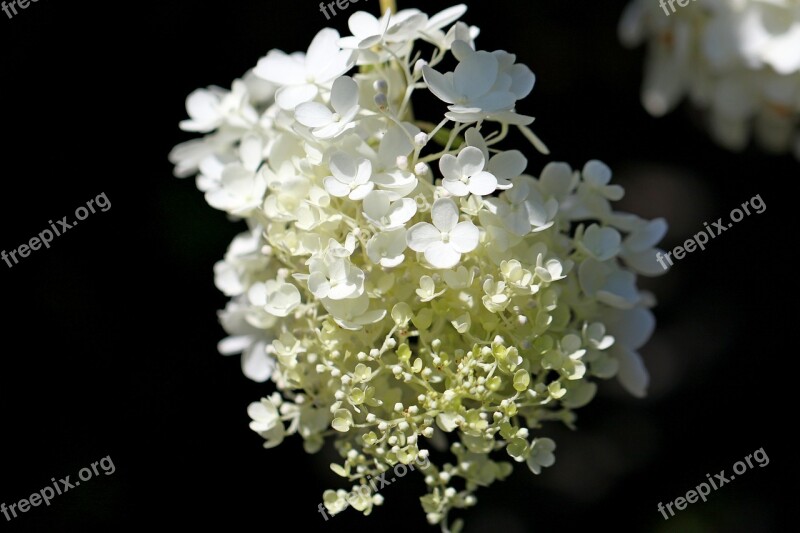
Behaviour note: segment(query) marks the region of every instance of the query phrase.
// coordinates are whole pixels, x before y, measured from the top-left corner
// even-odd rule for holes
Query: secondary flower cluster
[[[423,471],[430,492],[421,499],[429,521],[447,527],[449,510],[474,505],[474,491],[510,474],[512,462],[524,462],[536,474],[554,462],[554,441],[535,435],[545,420],[573,423],[573,410],[592,400],[598,379],[615,377],[636,396],[644,395],[648,377],[637,351],[653,332],[652,297],[636,288],[636,274],[661,274],[653,248],[666,231],[665,223],[614,211],[610,204],[624,196],[604,164],[592,160],[577,172],[564,163],[550,163],[535,177],[526,173],[528,162],[521,152],[498,148],[512,125],[543,150],[529,126],[533,119],[518,113],[515,105],[533,89],[535,75],[508,52],[475,50],[476,29],[456,20],[467,10],[461,4],[430,17],[414,9],[378,18],[361,11],[350,18],[351,37],[326,28],[317,34],[306,53],[271,51],[229,91],[214,87],[192,93],[187,100],[188,118],[180,127],[206,135],[176,147],[171,155],[178,176],[197,174],[197,184],[210,205],[247,222],[249,230],[235,238],[223,260],[215,266],[216,286],[232,299],[219,317],[229,336],[218,346],[223,354],[241,354],[244,373],[255,381],[273,381],[278,391],[249,406],[252,428],[266,439],[265,447],[277,446],[287,435],[300,434],[307,452],[316,453],[331,436],[343,461],[330,467],[364,494],[353,506],[366,513],[383,500],[363,485],[398,463],[406,464],[450,447],[451,461],[428,461]],[[448,107],[438,125],[415,121],[411,101],[417,90],[429,90]],[[332,515],[347,507],[344,489],[323,494]],[[452,54],[456,67],[447,73],[439,65]],[[432,51],[426,61],[418,48]]]
[[[648,41],[648,61],[642,95],[643,104],[651,115],[660,116],[671,111],[687,93],[693,104],[708,111],[710,133],[717,142],[730,149],[741,149],[748,143],[753,128],[758,143],[770,151],[785,152],[793,149],[800,160],[800,130],[797,125],[800,118],[800,0],[721,0],[694,2],[666,16],[658,2],[651,0],[632,0],[620,21],[620,37],[625,44],[632,46]]]

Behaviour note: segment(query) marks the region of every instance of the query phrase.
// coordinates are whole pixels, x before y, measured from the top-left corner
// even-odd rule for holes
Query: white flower
[[[452,47],[453,53],[460,61],[454,72],[442,74],[427,66],[423,67],[423,75],[428,88],[440,99],[449,104],[447,117],[457,122],[467,123],[487,119],[522,125],[530,124],[534,119],[513,113],[516,101],[528,95],[533,87],[535,79],[533,73],[524,65],[514,64],[515,56],[499,51],[492,53],[474,50],[464,41],[455,41]]]
[[[283,441],[285,433],[285,429],[280,420],[280,416],[277,409],[272,400],[268,398],[264,398],[259,402],[254,402],[249,405],[247,410],[248,414],[252,420],[250,424],[250,429],[260,434],[266,441],[264,445],[265,448],[271,448],[277,446]]]
[[[454,25],[453,25],[444,37],[443,41],[434,41],[433,37],[431,41],[445,49],[451,49],[454,42],[458,41],[462,41],[468,44],[470,48],[475,49],[475,40],[480,34],[480,29],[476,26],[469,26],[462,22],[458,22]]]
[[[272,219],[278,221],[287,221],[298,220],[302,208],[307,204],[303,200],[309,196],[314,187],[308,178],[298,174],[297,170],[292,163],[284,163],[278,167],[276,171],[265,165],[263,169],[263,173],[268,183],[269,193],[264,203],[264,211]]]
[[[620,234],[614,228],[606,227],[601,227],[596,224],[592,224],[584,232],[581,239],[577,241],[578,248],[591,257],[599,261],[606,261],[614,257],[620,252],[621,238]]]
[[[332,176],[326,177],[323,181],[326,191],[336,197],[347,197],[351,200],[362,200],[374,189],[374,183],[370,181],[372,174],[372,163],[367,159],[356,159],[343,152],[338,152],[331,156],[330,165]]]
[[[730,149],[739,150],[746,146],[752,130],[758,143],[771,152],[785,152],[791,149],[792,138],[797,134],[800,103],[796,95],[800,84],[800,10],[796,1],[730,0],[715,0],[703,10],[681,9],[666,16],[657,2],[633,0],[623,14],[619,29],[620,37],[626,45],[634,46],[646,41],[648,45],[648,57],[642,92],[642,103],[651,115],[660,116],[674,109],[685,95],[689,95],[694,105],[706,110],[711,134],[718,143]]]
[[[222,181],[222,175],[227,163],[222,160],[218,155],[212,155],[202,159],[198,165],[199,172],[196,178],[196,184],[198,189],[205,193],[210,191],[219,189]]]
[[[468,253],[475,249],[479,242],[479,229],[470,221],[459,222],[459,212],[455,202],[449,199],[440,199],[435,201],[431,209],[431,217],[433,224],[421,222],[412,227],[408,232],[407,239],[408,245],[412,250],[423,253],[427,261],[436,268],[450,268],[458,264],[463,253]]]
[[[497,182],[497,189],[505,190],[511,188],[512,184],[512,180],[520,176],[525,170],[527,166],[527,160],[520,151],[514,150],[499,152],[490,157],[488,147],[484,138],[476,128],[470,128],[465,134],[465,139],[469,145],[480,149],[488,163],[486,170],[496,178]]]
[[[354,265],[349,259],[355,248],[355,239],[351,233],[347,238],[344,247],[331,238],[326,251],[308,260],[309,276],[307,280],[309,290],[313,293],[316,298],[336,300],[357,298],[364,293],[365,272]]]
[[[406,239],[406,230],[402,228],[393,230],[385,231],[376,234],[367,242],[367,253],[369,257],[374,263],[379,264],[385,268],[390,268],[398,266],[405,259],[404,252],[407,246]]]
[[[251,106],[268,106],[274,102],[275,93],[277,88],[276,85],[257,76],[252,68],[242,78],[247,90]]]
[[[463,3],[446,9],[438,13],[429,19],[423,30],[418,31],[421,38],[438,46],[443,49],[449,49],[455,40],[467,41],[469,45],[474,48],[473,39],[477,37],[479,30],[477,27],[470,27],[462,22],[457,23],[446,34],[441,30],[457,20],[467,11],[467,7]]]
[[[373,180],[380,189],[389,195],[389,199],[393,201],[404,197],[411,193],[418,185],[418,180],[414,173],[405,168],[399,168],[397,161],[408,157],[414,149],[414,145],[408,140],[421,132],[418,127],[405,123],[402,128],[394,125],[389,127],[381,139],[377,155]]]
[[[199,89],[191,93],[186,99],[186,108],[191,120],[184,120],[179,124],[184,131],[208,133],[227,123],[235,127],[248,128],[255,124],[258,119],[258,115],[253,107],[249,104],[246,84],[242,80],[237,80],[233,83],[231,92],[215,87],[208,89]]]
[[[382,191],[372,191],[364,198],[363,205],[363,211],[366,218],[381,230],[390,230],[402,227],[417,213],[417,206],[415,201],[409,198],[402,198],[393,202],[389,193]]]
[[[268,313],[276,317],[286,317],[301,304],[301,296],[299,291],[295,285],[277,280],[270,280],[265,283],[257,283],[252,286],[248,293],[250,299],[253,304],[262,307]]]
[[[229,92],[214,88],[191,95],[186,128],[206,135],[178,146],[169,154],[180,177],[198,173],[196,184],[211,204],[246,222],[248,231],[237,236],[214,270],[214,282],[231,299],[218,317],[227,335],[219,344],[221,354],[240,354],[244,375],[258,382],[270,380],[274,395],[248,406],[252,427],[271,448],[290,435],[300,435],[306,452],[315,454],[331,439],[340,459],[329,466],[343,480],[376,478],[396,465],[415,462],[435,481],[421,500],[429,521],[449,531],[448,512],[475,504],[474,490],[510,475],[509,463],[497,461],[500,448],[536,473],[553,463],[554,442],[539,435],[546,422],[573,422],[573,410],[588,403],[598,389],[596,381],[615,377],[636,396],[646,392],[647,374],[638,351],[653,331],[652,296],[638,290],[636,273],[653,273],[655,246],[666,230],[662,220],[649,222],[611,208],[624,191],[610,182],[611,170],[594,160],[577,173],[564,163],[548,163],[538,179],[526,174],[528,160],[520,151],[502,149],[509,125],[516,125],[535,148],[546,151],[514,107],[533,87],[535,76],[510,53],[475,50],[478,29],[456,21],[467,9],[461,4],[430,17],[415,8],[379,18],[360,12],[350,18],[353,35],[340,40],[335,30],[321,30],[305,55],[272,51]],[[366,514],[383,501],[379,494],[362,494],[356,503],[342,490],[324,492],[323,503],[334,514],[349,505]],[[445,118],[425,116],[413,97],[428,86],[449,104]],[[445,464],[428,465],[430,446],[448,454],[443,432],[456,433]],[[756,127],[774,129],[769,138],[786,136],[786,125],[768,115]],[[772,79],[772,93],[785,99],[794,90],[788,81]],[[458,63],[455,71],[440,75],[434,69],[452,56]],[[346,77],[357,57],[359,72]]]
[[[344,37],[339,40],[339,47],[350,49],[369,49],[382,41],[392,18],[392,13],[388,10],[379,20],[369,12],[359,11],[352,14],[348,20],[348,27],[352,33],[352,36]]]
[[[196,173],[199,167],[203,162],[212,157],[219,158],[228,153],[235,142],[239,139],[240,135],[228,129],[224,129],[214,134],[208,135],[201,139],[195,139],[179,144],[172,149],[169,155],[169,159],[175,166],[174,173],[175,177],[183,178]]]
[[[360,50],[361,57],[358,64],[368,64],[387,59],[385,54],[376,54],[374,50],[381,45],[400,55],[408,55],[402,52],[409,42],[418,37],[428,40],[437,44],[445,39],[440,29],[453,23],[465,13],[467,8],[462,4],[447,9],[430,18],[425,14],[416,9],[405,9],[394,14],[387,12],[379,19],[369,13],[361,11],[353,14],[348,21],[348,26],[353,35],[340,39],[339,45],[344,48]]]
[[[259,171],[262,160],[263,143],[260,137],[254,134],[248,134],[242,141],[240,148],[241,162],[235,162],[226,166],[222,172],[221,178],[218,189],[212,189],[206,192],[206,200],[211,206],[237,216],[245,216],[262,204],[267,188],[267,181]]]
[[[447,191],[456,196],[466,196],[467,194],[488,195],[495,191],[497,184],[497,178],[489,172],[483,171],[486,161],[481,150],[475,147],[467,146],[460,151],[457,157],[449,154],[442,156],[440,160],[440,170],[444,176],[442,184]]]
[[[538,189],[545,197],[549,197],[557,200],[559,204],[564,203],[579,181],[579,177],[577,173],[572,171],[571,167],[565,163],[561,163],[551,162],[546,165],[541,174],[537,183]],[[570,206],[561,204],[560,209],[570,210]]]
[[[586,186],[600,195],[609,200],[616,201],[620,200],[624,195],[624,189],[618,185],[608,185],[612,177],[612,173],[609,167],[600,161],[592,160],[583,165],[582,176]]]
[[[448,286],[453,289],[464,289],[472,286],[475,274],[474,271],[463,266],[459,266],[455,271],[450,270],[443,272],[443,278]]]
[[[582,289],[590,296],[612,307],[620,309],[629,309],[633,307],[639,302],[640,298],[635,285],[635,274],[621,270],[608,263],[600,262],[594,259],[585,259],[579,267],[579,278]]]
[[[649,383],[649,376],[638,350],[649,340],[655,328],[655,320],[651,311],[645,308],[638,307],[633,309],[623,310],[613,310],[604,317],[604,321],[607,325],[608,332],[616,340],[609,353],[619,362],[619,371],[618,378],[621,384],[632,394],[638,397],[644,397]]]
[[[485,307],[492,313],[501,313],[507,308],[511,301],[511,295],[506,290],[506,283],[500,280],[496,281],[489,275],[483,283],[483,289],[484,295],[482,301]]]
[[[420,278],[419,288],[415,291],[422,302],[428,302],[445,293],[444,289],[436,293],[435,282],[430,276],[425,275]]]
[[[261,253],[262,244],[261,235],[264,229],[257,225],[253,230],[236,236],[227,250],[224,261],[219,261],[214,265],[215,281],[216,287],[227,296],[237,296],[243,294],[269,261]]]
[[[666,273],[665,269],[659,265],[656,259],[658,253],[663,251],[654,247],[662,240],[667,231],[667,223],[663,218],[655,219],[651,221],[642,220],[637,218],[635,229],[628,234],[623,241],[620,255],[625,261],[626,265],[637,272],[650,276],[656,276]]]
[[[541,253],[537,258],[535,273],[541,280],[547,283],[551,283],[565,278],[568,270],[572,268],[572,262],[568,260],[563,263],[557,259],[549,259],[545,262]]]
[[[325,298],[321,300],[322,304],[329,313],[333,316],[334,320],[338,325],[347,330],[356,331],[361,329],[367,325],[376,323],[380,321],[385,317],[387,313],[385,309],[381,309],[369,311],[369,298],[365,293],[357,298],[349,300],[334,300]]]
[[[555,457],[553,453],[556,447],[555,443],[552,439],[546,438],[535,439],[530,450],[530,454],[527,459],[527,465],[534,474],[540,474],[542,467],[551,467],[555,462]]]
[[[258,76],[280,86],[275,96],[277,104],[283,109],[292,110],[302,103],[311,101],[317,96],[320,86],[325,86],[331,81],[347,72],[353,65],[354,60],[352,52],[341,50],[337,43],[340,35],[335,29],[325,28],[320,31],[312,41],[306,54],[300,53],[289,55],[279,50],[273,50],[260,60],[253,72]]]
[[[358,86],[352,78],[342,76],[336,79],[333,84],[331,91],[330,101],[333,111],[326,106],[317,102],[310,102],[299,104],[295,110],[295,116],[298,122],[312,129],[313,134],[316,138],[324,140],[336,137],[354,126],[353,121],[360,109],[358,102]]]
[[[554,199],[545,201],[534,187],[534,180],[528,176],[520,176],[512,180],[513,187],[503,193],[501,199],[491,198],[487,200],[487,207],[503,221],[507,229],[516,236],[523,237],[533,230],[537,232],[546,230],[553,225],[555,216],[558,210],[558,202]]]
[[[266,382],[270,377],[275,367],[275,360],[266,353],[265,349],[272,337],[263,329],[250,324],[246,319],[249,310],[238,300],[231,300],[226,306],[225,310],[219,313],[219,320],[224,329],[229,336],[221,340],[217,347],[220,354],[227,356],[241,353],[241,366],[243,373],[247,378],[257,382]]]
[[[328,298],[332,300],[355,298],[363,294],[365,274],[362,270],[356,267],[346,258],[327,258],[323,260],[312,259],[309,266],[308,288],[318,298]]]

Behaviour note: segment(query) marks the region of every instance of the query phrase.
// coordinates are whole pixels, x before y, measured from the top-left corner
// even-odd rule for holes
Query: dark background
[[[383,490],[386,502],[367,519],[350,510],[325,523],[316,511],[324,488],[343,486],[327,468],[330,457],[305,455],[298,436],[269,451],[247,426],[246,405],[273,390],[245,379],[236,358],[218,356],[215,343],[224,335],[215,316],[226,300],[213,286],[212,266],[241,227],[206,205],[192,181],[172,178],[167,155],[172,146],[191,137],[176,126],[185,115],[184,97],[195,88],[215,84],[228,87],[270,49],[305,50],[313,35],[327,24],[346,32],[346,17],[358,8],[377,12],[378,0],[364,0],[327,23],[316,2],[174,0],[156,3],[39,0],[10,21],[0,12],[2,170],[1,249],[12,250],[104,191],[112,209],[94,215],[14,267],[0,263],[2,309],[0,502],[14,503],[56,480],[110,455],[117,472],[95,478],[8,523],[0,515],[0,531],[112,531],[146,527],[219,525],[235,531],[293,528],[320,531],[404,530],[431,531],[417,501],[424,483],[413,475]],[[472,1],[464,21],[481,26],[480,48],[511,50],[537,74],[537,85],[520,110],[537,117],[534,129],[553,151],[548,159],[522,144],[534,175],[552,158],[580,167],[591,157],[607,161],[629,193],[622,207],[646,217],[666,216],[671,226],[665,245],[671,248],[758,193],[767,205],[766,213],[747,217],[700,252],[687,255],[668,275],[642,283],[659,297],[657,334],[642,352],[652,376],[651,395],[645,400],[631,399],[613,382],[604,384],[596,401],[579,412],[577,433],[553,425],[545,429],[558,443],[556,466],[534,478],[522,464],[510,479],[478,492],[479,506],[467,513],[467,532],[572,530],[593,527],[633,531],[781,531],[795,492],[788,471],[797,467],[789,432],[793,426],[794,301],[795,186],[800,166],[790,156],[766,156],[754,149],[734,155],[710,143],[702,128],[702,118],[685,106],[663,119],[650,119],[638,102],[644,52],[619,46],[615,29],[625,1],[585,2]],[[655,506],[674,499],[762,446],[770,465],[753,469],[665,523]],[[419,7],[432,15],[448,3],[401,0],[400,7]]]

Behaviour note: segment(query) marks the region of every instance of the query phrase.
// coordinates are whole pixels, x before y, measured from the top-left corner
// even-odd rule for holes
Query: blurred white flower
[[[694,105],[707,111],[710,132],[717,142],[730,149],[739,150],[747,144],[752,134],[761,146],[772,152],[788,152],[797,135],[800,118],[800,4],[795,0],[717,0],[701,5],[696,3],[665,13],[656,1],[632,0],[620,20],[619,32],[622,42],[632,47],[647,41],[648,56],[642,93],[643,106],[654,116],[661,116],[674,109],[687,94]]]

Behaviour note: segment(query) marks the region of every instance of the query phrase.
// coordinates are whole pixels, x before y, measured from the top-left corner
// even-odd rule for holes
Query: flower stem
[[[388,10],[393,13],[396,13],[397,9],[395,0],[380,0],[381,14],[385,14]]]

